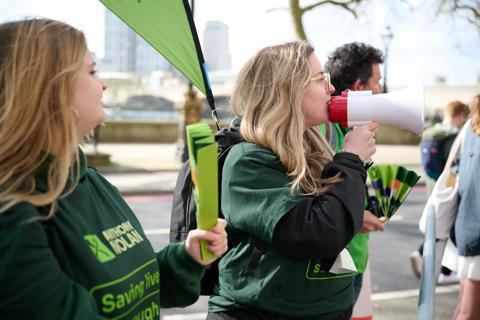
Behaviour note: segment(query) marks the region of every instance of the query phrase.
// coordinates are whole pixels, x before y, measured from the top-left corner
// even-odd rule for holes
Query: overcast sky
[[[391,26],[394,36],[390,46],[388,65],[388,85],[402,86],[417,83],[432,84],[437,76],[445,77],[449,85],[471,85],[477,83],[480,72],[480,34],[470,25],[463,21],[455,20],[448,16],[434,17],[434,0],[387,1],[383,0],[369,0],[359,11],[359,18],[355,19],[350,13],[329,5],[320,7],[305,14],[304,24],[307,35],[316,48],[316,52],[322,62],[326,59],[327,55],[338,46],[350,41],[363,41],[384,49],[381,34],[387,24]],[[294,39],[289,13],[286,9],[288,0],[195,0],[195,22],[201,39],[206,21],[215,20],[225,22],[230,27],[230,49],[234,70],[238,70],[247,59],[256,51],[264,46]],[[103,57],[104,21],[104,7],[98,0],[0,0],[0,22],[25,17],[46,17],[61,20],[71,24],[84,31],[87,37],[90,48],[99,57]],[[314,2],[305,0],[300,3],[304,5]]]

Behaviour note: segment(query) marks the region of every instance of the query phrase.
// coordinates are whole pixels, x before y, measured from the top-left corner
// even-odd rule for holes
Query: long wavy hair
[[[320,195],[326,192],[329,187],[341,179],[339,175],[326,179],[321,179],[321,173],[325,165],[332,160],[334,153],[317,127],[306,128],[302,108],[302,100],[305,90],[311,79],[311,69],[308,59],[315,49],[306,42],[291,42],[280,45],[268,47],[261,50],[248,61],[239,73],[234,91],[232,95],[232,105],[235,114],[242,117],[241,128],[241,134],[246,141],[260,145],[273,151],[279,158],[287,173],[292,179],[291,190],[292,194],[299,193],[311,195]]]
[[[476,134],[480,134],[480,95],[476,95],[473,99],[470,105],[471,119],[471,123],[472,127]]]
[[[27,202],[37,207],[49,207],[49,213],[47,218],[53,216],[57,199],[69,192],[66,187],[69,178],[73,173],[75,184],[78,177],[78,166],[73,165],[78,161],[78,139],[75,124],[78,119],[76,114],[72,112],[69,102],[73,81],[76,73],[81,67],[87,48],[84,34],[76,29],[62,22],[46,19],[28,19],[0,24],[0,214],[19,202]],[[39,193],[36,189],[37,185],[35,177],[40,165],[45,162],[49,164],[46,173],[45,183],[47,188],[46,192]],[[55,150],[54,155],[50,157],[51,150]]]

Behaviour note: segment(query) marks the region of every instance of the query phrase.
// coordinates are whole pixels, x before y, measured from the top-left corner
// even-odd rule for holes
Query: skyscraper
[[[204,31],[203,47],[204,57],[209,71],[230,70],[231,68],[231,56],[229,52],[229,29],[227,25],[219,21],[208,21]]]
[[[169,63],[147,43],[122,21],[107,9],[105,11],[105,55],[103,65],[104,71],[109,71],[131,73],[141,76],[148,76],[153,71],[164,71],[169,69]]]

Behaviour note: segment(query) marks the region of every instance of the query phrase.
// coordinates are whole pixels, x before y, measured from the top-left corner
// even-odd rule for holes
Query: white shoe
[[[437,284],[442,285],[458,283],[459,281],[459,279],[456,273],[452,271],[450,275],[446,275],[441,273],[440,274],[437,281]]]
[[[416,250],[410,255],[410,259],[412,270],[415,275],[419,280],[420,278],[422,273],[423,259],[422,255]]]

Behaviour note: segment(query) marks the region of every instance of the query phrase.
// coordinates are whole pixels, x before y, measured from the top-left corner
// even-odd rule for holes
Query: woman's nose
[[[329,93],[330,94],[331,94],[335,92],[335,87],[331,84],[329,84],[329,91],[328,89]]]

